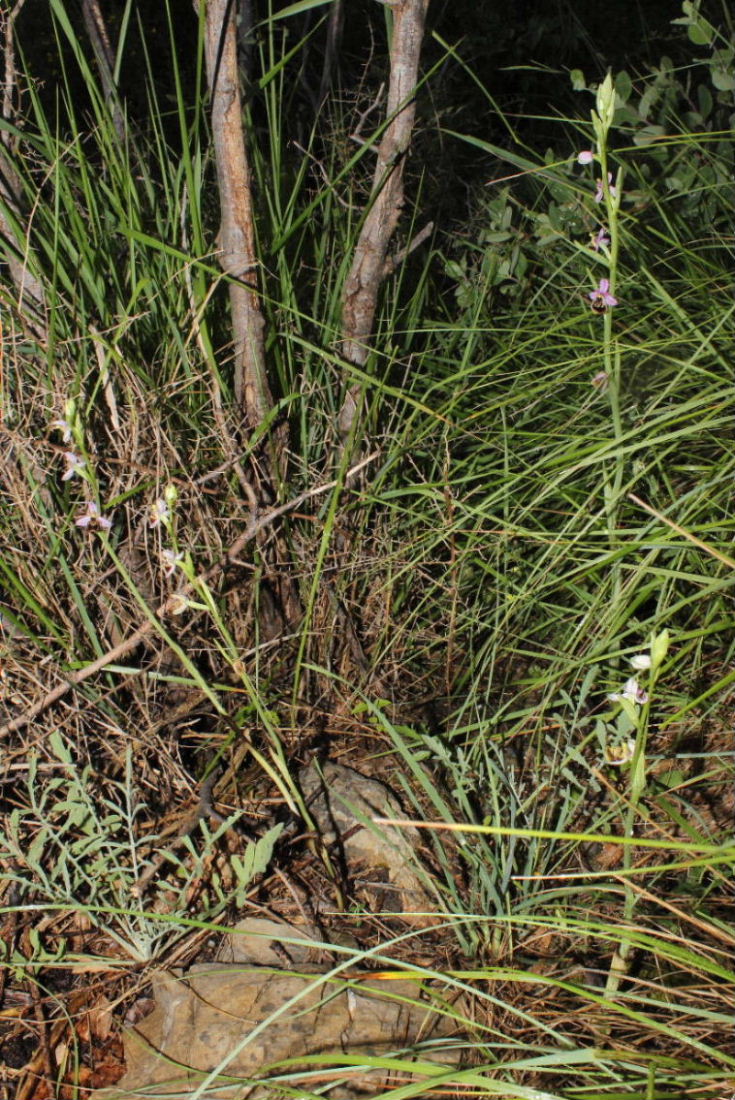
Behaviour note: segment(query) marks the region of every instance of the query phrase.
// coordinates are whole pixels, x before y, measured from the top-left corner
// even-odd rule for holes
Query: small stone
[[[293,925],[286,922],[262,918],[247,917],[239,922],[227,932],[217,953],[217,961],[226,963],[245,962],[257,965],[282,968],[289,963],[300,966],[321,961],[319,957],[322,953],[319,948],[311,945],[314,940],[318,945],[322,939],[317,929]],[[286,942],[299,939],[302,943]],[[280,949],[275,948],[273,944],[278,944]]]
[[[395,795],[382,783],[343,765],[327,761],[320,772],[313,765],[300,770],[299,781],[310,812],[326,845],[334,844],[339,837],[347,867],[352,871],[359,865],[373,881],[373,895],[380,900],[379,910],[409,914],[410,923],[427,927],[437,921],[430,911],[437,906],[428,895],[417,869],[416,854],[420,847],[419,831],[412,826],[393,827],[374,824],[374,817],[404,819],[405,815]]]

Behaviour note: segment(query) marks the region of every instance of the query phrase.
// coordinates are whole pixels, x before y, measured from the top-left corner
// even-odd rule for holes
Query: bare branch
[[[362,367],[367,359],[380,285],[385,275],[388,247],[399,218],[404,199],[403,180],[405,156],[409,148],[415,115],[415,89],[428,0],[395,0],[390,5],[393,16],[393,30],[391,44],[391,69],[387,108],[390,121],[380,141],[373,183],[371,205],[363,225],[345,286],[342,317],[343,353],[345,360]],[[356,412],[360,387],[350,387],[339,416],[339,427],[343,440],[350,434]]]
[[[415,249],[425,242],[424,241],[430,237],[434,229],[434,222],[430,220],[413,238],[409,244],[390,257],[386,257],[383,273],[383,278],[387,277],[395,271]]]
[[[344,27],[344,0],[332,0],[327,29],[327,36],[323,66],[318,99],[318,104],[322,105],[329,92],[340,53]]]
[[[82,12],[84,24],[94,52],[106,101],[111,111],[113,123],[119,141],[123,143],[125,136],[125,123],[114,78],[114,55],[104,17],[98,0],[82,0]]]
[[[211,100],[211,114],[221,214],[219,263],[230,278],[229,289],[235,356],[234,390],[249,428],[259,427],[273,404],[266,376],[264,349],[264,322],[257,293],[258,285],[250,173],[245,138],[237,59],[237,47],[233,0],[207,0],[204,17],[205,53]]]

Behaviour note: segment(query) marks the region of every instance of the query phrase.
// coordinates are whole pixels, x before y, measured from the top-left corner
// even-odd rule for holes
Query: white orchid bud
[[[650,651],[652,667],[656,670],[659,668],[665,659],[668,651],[670,637],[668,629],[665,629],[652,639]]]
[[[615,92],[613,79],[609,70],[604,80],[599,86],[597,90],[596,103],[597,115],[605,133],[610,129],[613,120],[615,108]]]

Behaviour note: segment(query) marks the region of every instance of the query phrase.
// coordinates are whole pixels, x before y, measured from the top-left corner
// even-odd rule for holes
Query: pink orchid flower
[[[604,313],[611,308],[618,305],[618,299],[613,296],[610,292],[610,286],[608,278],[601,279],[597,290],[588,293],[592,310],[597,313]]]
[[[64,460],[66,464],[66,468],[61,481],[67,481],[76,476],[82,477],[84,469],[86,464],[84,459],[72,452],[64,452]]]
[[[92,501],[86,501],[85,510],[75,519],[75,525],[82,528],[86,528],[95,526],[108,531],[112,526],[112,521],[101,513],[98,505]]]
[[[595,203],[601,203],[604,198],[604,187],[602,179],[596,180],[597,188],[594,198]],[[617,191],[612,182],[613,177],[611,172],[608,172],[608,187],[611,197],[616,198],[617,196]]]
[[[601,227],[593,239],[592,246],[595,251],[599,251],[600,249],[609,247],[611,241],[609,235],[604,227]]]

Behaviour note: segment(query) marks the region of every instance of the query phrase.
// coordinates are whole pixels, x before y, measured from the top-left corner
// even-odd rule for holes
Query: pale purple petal
[[[62,432],[62,441],[65,443],[70,442],[72,438],[72,431],[68,422],[62,418],[51,421],[50,428],[54,430],[58,430]]]
[[[177,567],[183,560],[183,552],[176,553],[170,549],[164,549],[161,553],[161,557],[164,563],[164,573],[165,577],[170,578],[174,573]]]
[[[595,251],[598,251],[602,248],[607,248],[610,244],[610,238],[607,232],[604,228],[600,228],[593,240],[592,245]]]
[[[594,198],[595,203],[600,203],[603,201],[605,192],[603,182],[601,179],[596,180],[597,188]],[[608,172],[608,189],[611,197],[616,198],[617,196],[617,189],[612,183],[613,176],[611,172]]]
[[[166,501],[162,498],[158,498],[154,504],[150,507],[148,523],[151,528],[157,527],[161,524],[167,524],[170,518],[170,511]]]
[[[67,467],[62,477],[62,481],[67,481],[76,475],[81,477],[85,466],[85,460],[79,456],[72,452],[64,452],[63,456]]]
[[[648,694],[638,683],[636,677],[631,677],[626,682],[623,689],[622,696],[639,705],[645,705],[649,700]]]
[[[75,521],[75,525],[80,527],[85,528],[95,525],[102,529],[109,530],[112,526],[112,520],[100,513],[99,506],[93,501],[87,501],[85,507],[85,511],[78,516]]]
[[[610,293],[610,284],[607,278],[601,279],[598,287],[595,291],[589,292],[587,296],[590,300],[593,309],[597,312],[606,312],[608,309],[618,305],[618,299]]]

